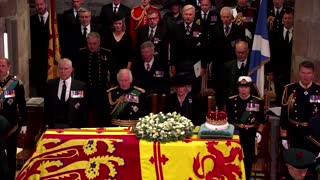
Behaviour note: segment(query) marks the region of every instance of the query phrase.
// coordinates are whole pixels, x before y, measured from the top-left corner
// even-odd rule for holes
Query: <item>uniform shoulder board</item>
[[[81,51],[85,49],[87,49],[87,47],[83,47],[78,49]]]
[[[286,85],[283,87],[287,87],[296,83],[291,83]]]
[[[233,99],[237,97],[239,95],[235,95],[228,97],[229,99]]]
[[[248,7],[248,9],[257,10],[257,8],[253,7]]]
[[[251,97],[257,98],[255,99],[261,100],[261,98],[256,96],[251,95],[253,96]]]
[[[18,76],[12,76],[11,79],[15,81],[18,81],[21,86],[23,84],[21,80],[18,78],[16,77]]]
[[[109,92],[119,87],[117,86],[110,88],[106,91]]]
[[[133,86],[134,88],[142,92],[143,93],[145,93],[145,90],[139,87],[135,86]]]
[[[107,51],[111,52],[111,50],[106,48],[101,47],[101,49]]]

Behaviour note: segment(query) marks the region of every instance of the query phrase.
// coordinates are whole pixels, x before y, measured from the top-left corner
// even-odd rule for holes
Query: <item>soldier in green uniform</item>
[[[319,153],[314,151],[313,145],[310,141],[306,140],[306,136],[310,134],[309,122],[312,116],[316,115],[319,111],[320,105],[320,85],[313,82],[314,74],[314,64],[309,61],[303,61],[299,66],[299,81],[291,84],[286,85],[283,93],[282,100],[282,104],[280,122],[280,135],[282,139],[282,144],[286,150],[289,146],[289,148],[300,148],[305,149],[311,151],[316,154]]]
[[[87,47],[80,49],[79,55],[79,59],[74,63],[75,67],[75,78],[81,81],[86,83],[88,92],[88,125],[91,127],[104,126],[106,121],[106,117],[105,113],[107,109],[106,96],[106,90],[111,87],[111,82],[110,77],[112,77],[113,71],[113,64],[111,56],[111,51],[100,47],[100,35],[95,32],[90,32],[87,37]]]
[[[130,120],[137,120],[142,116],[146,115],[145,106],[145,98],[144,96],[145,90],[141,88],[131,85],[133,79],[131,71],[128,69],[122,69],[117,73],[117,78],[119,86],[111,88],[107,91],[108,95],[108,100],[110,109],[108,114],[111,119]]]
[[[10,64],[9,60],[4,58],[0,58],[0,115],[4,116],[9,122],[9,126],[7,134],[5,136],[6,138],[5,143],[5,147],[7,154],[7,162],[9,169],[9,180],[14,180],[16,171],[16,162],[17,140],[17,134],[19,133],[18,129],[23,125],[22,129],[26,129],[25,124],[26,126],[26,105],[24,87],[21,81],[14,76],[7,74],[10,69]]]
[[[243,149],[244,155],[244,160],[246,176],[247,179],[250,179],[253,160],[255,152],[255,142],[259,143],[262,137],[261,136],[265,121],[262,101],[257,97],[250,94],[251,90],[253,87],[252,79],[247,76],[240,76],[238,80],[238,86],[239,94],[229,97],[228,101],[227,106],[228,121],[235,126],[235,134],[239,134],[240,138],[240,142]]]
[[[7,162],[7,156],[5,148],[5,137],[7,134],[8,129],[9,125],[9,123],[7,119],[3,116],[0,115],[0,177],[2,177],[4,179],[8,179],[9,175],[9,170]]]

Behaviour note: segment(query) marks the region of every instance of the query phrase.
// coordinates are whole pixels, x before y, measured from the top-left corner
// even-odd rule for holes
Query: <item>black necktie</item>
[[[207,13],[204,13],[203,16],[203,21],[207,21],[206,20]]]
[[[40,16],[40,21],[41,25],[45,26],[44,17],[45,16]]]
[[[245,63],[241,63],[240,72],[241,75],[245,75]]]
[[[117,6],[114,6],[114,8],[113,13],[116,14],[117,12]]]
[[[79,20],[79,11],[77,9],[75,18],[78,22]]]
[[[286,30],[285,39],[285,41],[288,45],[290,43],[289,38],[289,32],[290,34],[289,30]]]
[[[276,12],[276,16],[279,16],[280,12],[279,14],[279,9],[277,9]]]
[[[150,29],[149,40],[153,40],[152,39],[154,35],[154,32],[153,28]]]
[[[87,28],[85,26],[83,29],[83,39],[86,40],[87,30]]]
[[[66,92],[66,86],[65,81],[64,79],[63,84],[61,94],[60,100],[64,102],[65,102]]]

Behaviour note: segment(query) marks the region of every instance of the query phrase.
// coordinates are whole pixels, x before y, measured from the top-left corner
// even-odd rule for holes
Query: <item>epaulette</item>
[[[252,7],[248,7],[248,9],[258,10],[257,9],[257,8]]]
[[[237,97],[239,95],[235,95],[228,97],[229,99],[233,99]]]
[[[294,84],[296,83],[291,83],[286,85],[283,87],[287,87],[293,84]]]
[[[256,96],[252,95],[252,97],[257,98],[255,99],[261,100],[261,98]]]
[[[101,47],[102,50],[105,50],[111,52],[111,50],[106,48]]]
[[[18,81],[21,86],[23,84],[21,80],[22,79],[17,78],[17,76],[11,76],[11,79],[15,81]]]
[[[80,51],[88,48],[86,47],[81,47],[83,48],[79,48],[79,52]]]
[[[110,88],[106,91],[109,92],[119,87],[117,86]]]
[[[134,88],[142,92],[143,93],[145,93],[145,90],[139,87],[135,86],[133,86]]]

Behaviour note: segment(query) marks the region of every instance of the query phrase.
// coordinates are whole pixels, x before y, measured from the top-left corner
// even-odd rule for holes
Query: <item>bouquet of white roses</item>
[[[134,128],[135,133],[138,138],[150,141],[168,142],[180,140],[183,140],[188,137],[191,137],[193,132],[194,126],[190,119],[185,118],[187,117],[182,116],[176,112],[165,114],[161,112],[157,114],[151,113],[145,117],[139,118],[139,121]]]

